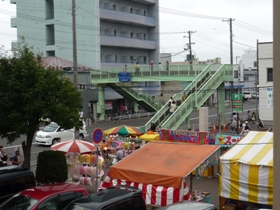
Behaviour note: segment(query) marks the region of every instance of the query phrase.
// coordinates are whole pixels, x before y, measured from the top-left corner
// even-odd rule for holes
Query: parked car
[[[74,128],[70,129],[65,129],[57,124],[58,123],[51,122],[50,124],[46,126],[43,130],[38,131],[35,136],[35,142],[36,144],[47,145],[52,145],[57,143],[59,139],[59,137],[61,141],[74,139]],[[85,137],[89,136],[86,129],[86,125],[84,121],[82,121],[83,125],[79,130],[79,137],[80,139],[84,139]]]
[[[216,209],[214,205],[215,204],[206,203],[195,201],[185,201],[181,202],[173,204],[163,207],[156,209],[159,210],[214,210]]]
[[[251,99],[252,98],[252,94],[249,90],[248,92],[243,92],[242,96],[244,97],[242,98]]]
[[[116,186],[107,189],[103,191],[91,194],[77,199],[71,202],[65,209],[66,210],[80,209],[87,210],[113,210],[111,209],[118,210],[146,210],[146,206],[142,196],[142,192],[140,189],[128,186]]]
[[[27,189],[20,192],[1,204],[0,207],[1,210],[24,210],[29,209],[27,210],[47,209],[45,210],[57,209],[61,210],[62,209],[73,200],[80,197],[84,196],[88,194],[87,190],[84,187],[77,185],[66,183],[62,183],[58,184],[51,184],[42,186],[38,186],[33,188]]]
[[[259,98],[259,94],[257,93],[252,93],[252,98],[256,99],[257,98],[258,99]]]
[[[0,203],[19,192],[26,189],[37,186],[36,185],[35,178],[33,172],[26,168],[23,168],[19,166],[7,166],[3,167],[0,167],[0,189],[4,189],[5,190],[0,190]]]

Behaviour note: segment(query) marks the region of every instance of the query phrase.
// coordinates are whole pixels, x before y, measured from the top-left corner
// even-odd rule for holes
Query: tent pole
[[[190,176],[190,194],[192,194],[192,189],[193,185],[192,187],[193,183],[193,179],[192,174],[191,172],[189,176]]]
[[[180,196],[181,194],[179,202],[181,202],[185,199],[183,199],[184,197],[184,184],[185,180],[183,177],[181,185],[181,191]]]

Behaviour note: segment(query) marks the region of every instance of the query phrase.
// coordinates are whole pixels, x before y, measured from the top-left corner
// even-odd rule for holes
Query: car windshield
[[[88,208],[75,204],[73,204],[69,206],[66,210],[94,210],[89,208]]]
[[[49,125],[45,127],[42,131],[47,132],[54,132],[59,126],[56,124],[49,124]]]
[[[27,196],[24,196],[20,194],[16,194],[16,195],[12,197],[2,204],[1,203],[0,209],[3,210],[28,210],[32,208],[38,201],[38,200],[31,198]]]

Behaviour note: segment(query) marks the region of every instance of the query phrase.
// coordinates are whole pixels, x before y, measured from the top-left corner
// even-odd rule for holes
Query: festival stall
[[[138,138],[142,140],[149,141],[154,141],[159,140],[159,136],[160,136],[158,132],[147,131],[145,134],[139,136]]]
[[[220,184],[219,194],[220,198],[220,209],[234,209],[238,207],[238,209],[245,209],[249,206],[257,208],[270,208],[273,202],[273,132],[265,132],[251,131],[227,152],[220,157],[220,169],[221,173],[219,178]]]
[[[79,140],[68,140],[51,146],[52,151],[53,150],[62,152],[66,155],[66,159],[68,164],[68,175],[72,182],[82,185],[87,186],[87,185],[96,187],[96,185],[100,187],[101,181],[102,176],[104,175],[104,171],[102,169],[102,165],[104,160],[103,157],[99,156],[97,164],[97,154],[91,154],[96,151],[96,147],[91,143],[85,141]],[[96,175],[98,172],[98,176]]]
[[[195,170],[197,171],[196,178],[199,179],[199,175],[201,176],[205,170],[213,164],[217,164],[219,153],[219,146],[211,145],[203,145],[163,142],[150,142],[122,160],[110,168],[110,170],[104,180],[103,187],[107,188],[118,184],[122,184],[136,187],[141,189],[143,197],[147,205],[165,206],[180,201],[190,199],[192,188],[192,180],[190,184],[190,190],[184,179]]]

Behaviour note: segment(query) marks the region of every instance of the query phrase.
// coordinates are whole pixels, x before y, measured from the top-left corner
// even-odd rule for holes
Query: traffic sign
[[[243,111],[243,101],[242,94],[232,94],[232,112],[235,113],[242,113]]]
[[[103,137],[103,133],[102,129],[98,128],[97,128],[93,131],[92,136],[93,142],[94,144],[98,144],[102,141]]]

